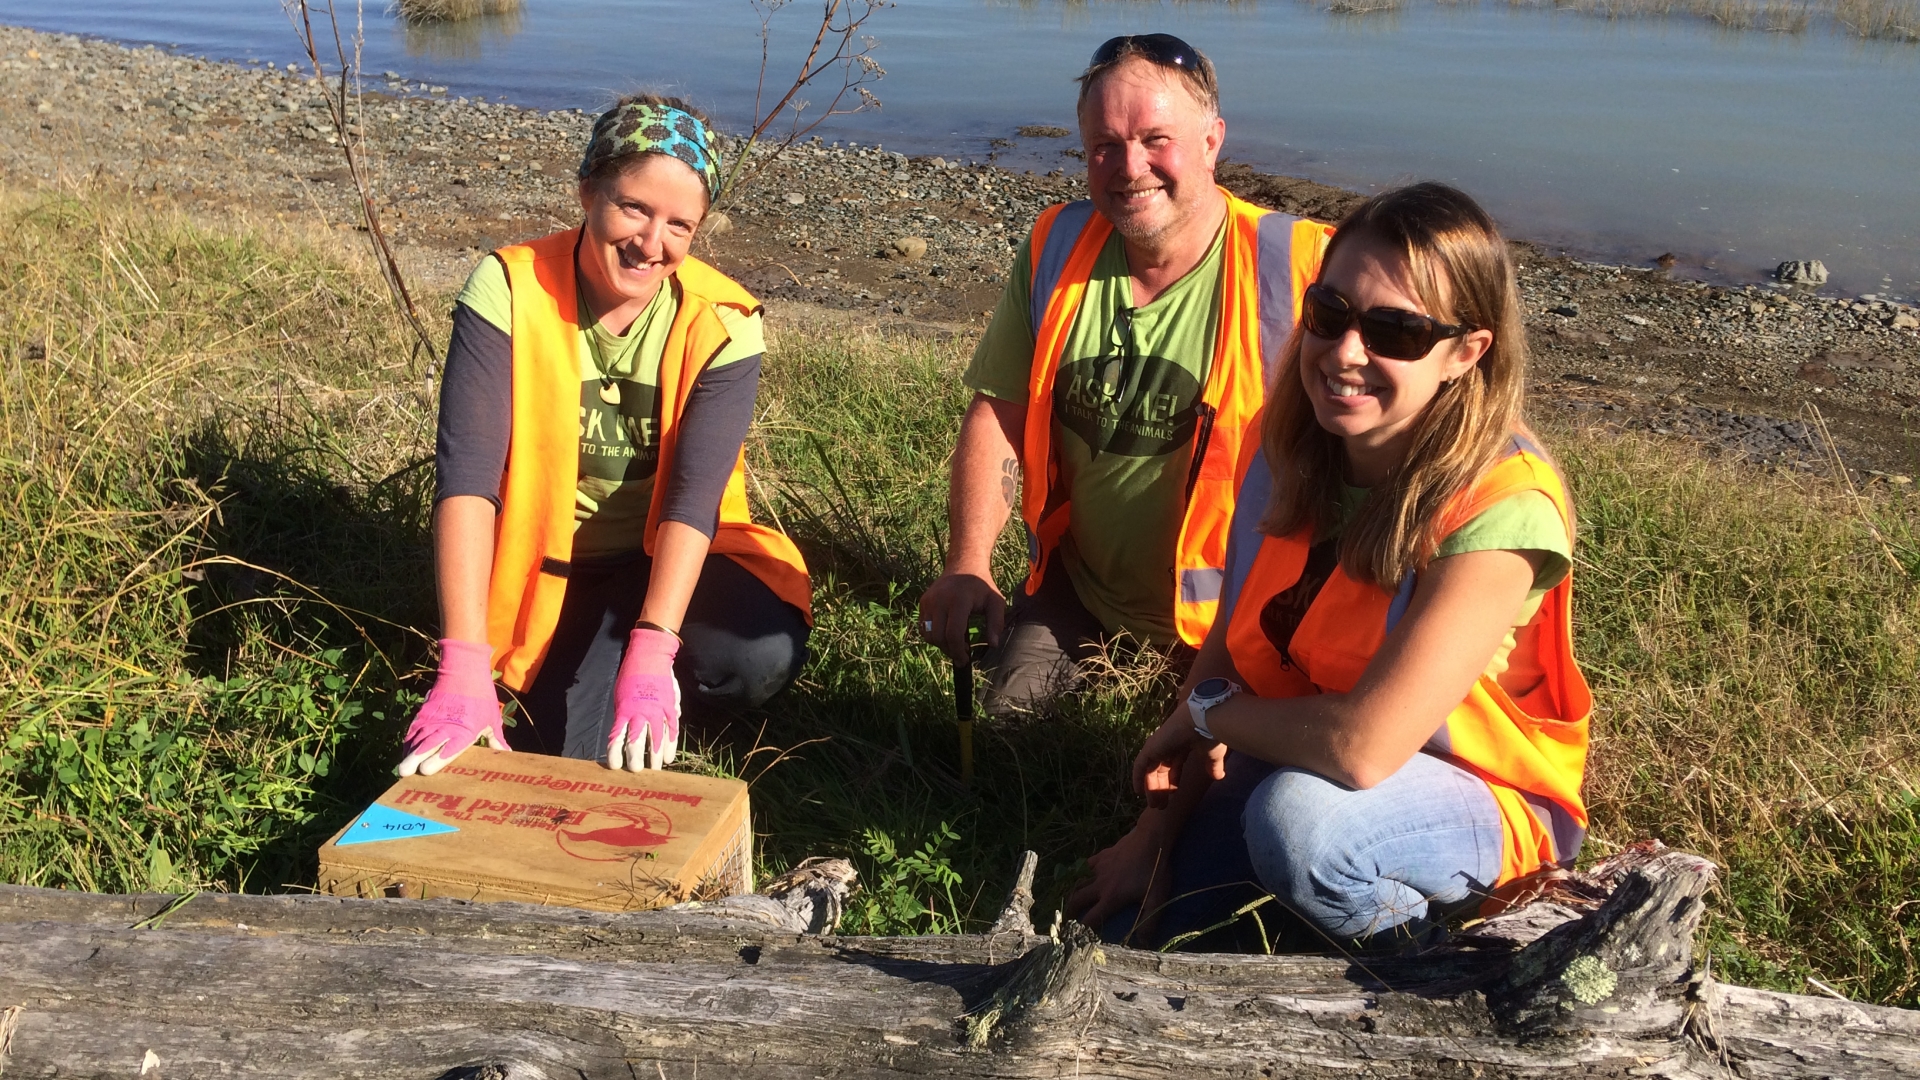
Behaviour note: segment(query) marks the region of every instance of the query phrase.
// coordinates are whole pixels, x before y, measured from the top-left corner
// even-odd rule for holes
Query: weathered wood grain
[[[1550,1075],[1747,1077],[1920,1076],[1920,1017],[1908,1012],[1720,985],[1688,969],[1691,930],[1709,866],[1672,852],[1627,875],[1600,908],[1558,924],[1522,947],[1457,948],[1424,957],[1369,960],[1147,953],[1101,945],[1070,924],[1056,938],[1026,933],[1024,908],[998,935],[888,940],[810,935],[711,909],[609,914],[507,904],[201,895],[155,920],[174,897],[92,895],[0,886],[0,1010],[19,1005],[5,1077],[136,1077],[149,1050],[162,1077],[515,1077],[845,1077],[1240,1076],[1529,1077]]]

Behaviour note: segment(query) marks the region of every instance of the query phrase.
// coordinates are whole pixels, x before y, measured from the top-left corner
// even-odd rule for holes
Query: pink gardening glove
[[[405,755],[396,770],[399,776],[431,775],[480,739],[493,749],[509,749],[503,733],[501,712],[491,674],[491,648],[487,644],[444,639],[439,642],[442,654],[437,680],[410,726],[403,745]]]
[[[606,756],[608,767],[638,772],[649,766],[658,769],[671,762],[675,756],[680,723],[681,693],[673,672],[673,662],[681,642],[672,633],[638,627],[631,632],[629,644],[616,681],[614,696],[615,718]]]

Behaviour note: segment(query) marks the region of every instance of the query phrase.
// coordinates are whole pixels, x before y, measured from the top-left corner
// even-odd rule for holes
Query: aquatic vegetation
[[[509,38],[519,33],[524,9],[517,3],[498,13],[458,19],[402,19],[403,37],[408,56],[428,56],[440,59],[474,60],[483,56],[487,44]]]
[[[1819,24],[1858,38],[1920,44],[1920,0],[1504,0],[1510,9],[1570,12],[1610,20],[1674,18],[1703,20],[1727,31],[1757,31],[1775,33],[1804,34]],[[1324,10],[1338,16],[1363,16],[1404,11],[1409,0],[1328,0]],[[1434,4],[1447,7],[1469,7],[1479,0],[1431,0]]]
[[[1865,38],[1920,43],[1920,3],[1915,0],[1835,0],[1833,17],[1859,37]]]
[[[405,22],[410,24],[444,22],[456,22],[490,16],[517,15],[522,11],[524,0],[393,0],[390,10]]]

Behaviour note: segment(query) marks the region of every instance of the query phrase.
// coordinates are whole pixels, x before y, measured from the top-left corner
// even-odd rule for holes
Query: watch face
[[[1203,681],[1195,686],[1191,696],[1197,699],[1204,700],[1217,698],[1228,693],[1231,684],[1229,680],[1223,677],[1214,677]]]

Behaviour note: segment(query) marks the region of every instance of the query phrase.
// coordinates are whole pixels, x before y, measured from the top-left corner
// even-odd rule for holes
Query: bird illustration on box
[[[632,802],[597,807],[585,812],[577,822],[583,827],[558,829],[556,839],[563,850],[576,857],[593,861],[609,861],[630,858],[632,851],[663,846],[673,839],[672,821],[665,812],[648,803]]]
[[[583,833],[569,832],[565,834],[571,841],[597,843],[619,847],[638,847],[657,846],[668,842],[669,836],[653,832],[645,823],[631,822],[623,825],[606,827]]]

